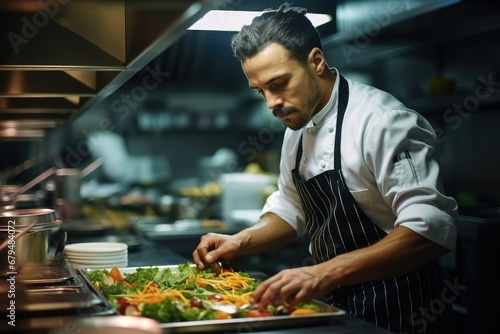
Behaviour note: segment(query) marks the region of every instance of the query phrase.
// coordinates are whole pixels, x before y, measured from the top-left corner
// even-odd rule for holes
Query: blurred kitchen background
[[[0,1],[1,50],[0,54],[0,165],[2,194],[12,193],[54,166],[53,174],[20,194],[14,204],[18,207],[49,206],[57,209],[71,237],[103,235],[111,230],[131,230],[154,242],[165,243],[188,258],[202,234],[209,230],[232,233],[254,222],[265,197],[275,189],[284,126],[274,119],[261,98],[250,90],[237,60],[232,55],[229,43],[234,31],[208,31],[187,29],[210,10],[260,10],[281,5],[282,1],[213,1],[59,0]],[[446,191],[460,203],[458,251],[442,259],[452,278],[468,287],[456,299],[456,310],[465,328],[473,321],[486,323],[495,317],[479,299],[486,295],[499,301],[499,289],[490,290],[499,279],[498,243],[500,195],[500,131],[500,5],[499,1],[351,0],[295,0],[290,3],[307,8],[309,13],[330,14],[331,21],[318,26],[329,65],[337,67],[344,76],[384,89],[427,117],[436,128]],[[244,260],[246,264],[271,273],[288,266],[307,264],[306,239],[278,252]]]

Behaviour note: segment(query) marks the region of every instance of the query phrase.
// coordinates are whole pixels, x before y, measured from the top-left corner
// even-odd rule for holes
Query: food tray
[[[315,326],[326,323],[334,323],[338,316],[345,314],[345,311],[333,307],[327,304],[317,300],[313,300],[320,308],[320,313],[308,315],[294,316],[279,316],[255,318],[239,318],[220,320],[209,320],[191,321],[167,323],[161,323],[160,325],[164,333],[199,333],[222,332],[250,332],[281,328],[305,326]],[[93,288],[91,282],[87,279],[87,275],[92,272],[100,269],[77,269],[86,280],[90,287]],[[140,267],[129,267],[127,268],[118,268],[123,273],[133,273]],[[178,265],[169,265],[167,266],[152,266],[161,269],[169,268],[173,271],[177,270]],[[104,303],[110,303],[101,295]],[[100,295],[98,291],[94,291]]]
[[[26,312],[31,314],[38,313],[59,312],[71,314],[82,314],[89,313],[95,315],[112,315],[116,314],[114,307],[109,303],[104,301],[102,297],[93,287],[88,285],[85,276],[77,272],[73,276],[71,280],[74,280],[74,285],[65,285],[43,286],[38,285],[26,286],[23,291],[22,298],[23,302],[20,302],[18,310],[22,313]],[[80,283],[78,281],[85,281]]]
[[[66,282],[74,277],[72,275],[66,267],[62,266],[25,266],[21,271],[17,277],[17,279],[20,283],[28,285],[37,284],[57,284]]]

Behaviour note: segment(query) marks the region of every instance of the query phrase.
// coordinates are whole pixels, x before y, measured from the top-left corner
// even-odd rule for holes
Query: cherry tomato
[[[219,302],[223,300],[223,297],[219,294],[215,294],[211,295],[208,299],[208,300],[213,301]]]
[[[153,282],[149,284],[151,285],[149,286],[156,288],[160,288],[160,287],[157,283]]]
[[[121,273],[118,268],[114,267],[110,270],[109,276],[112,277],[115,283],[117,282],[121,282],[123,281],[123,277]]]
[[[273,315],[268,311],[267,311],[250,310],[246,313],[246,317],[250,318],[261,317],[269,317]]]
[[[126,313],[127,308],[131,305],[126,298],[119,298],[117,301],[120,306],[119,311],[119,312],[121,315],[125,315]]]
[[[279,305],[276,309],[276,314],[279,315],[290,315],[295,309],[292,307],[284,305]]]
[[[195,297],[195,298],[190,299],[189,303],[191,307],[204,308],[204,307],[200,299]]]

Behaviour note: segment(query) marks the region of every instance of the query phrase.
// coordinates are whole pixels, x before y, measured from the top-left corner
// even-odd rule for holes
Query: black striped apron
[[[444,282],[445,278],[439,265],[437,261],[401,277],[391,278],[359,284],[339,287],[326,296],[328,303],[395,333],[453,333],[453,321],[450,301],[443,300],[443,293],[446,289]],[[371,245],[382,239],[387,234],[369,219],[359,207],[345,184],[341,170],[340,148],[342,123],[348,99],[348,85],[346,80],[340,75],[339,97],[334,157],[334,169],[327,171],[308,180],[302,180],[298,170],[302,154],[302,139],[300,142],[296,158],[296,164],[292,174],[304,211],[311,244],[310,249],[316,263],[324,262],[338,255]]]

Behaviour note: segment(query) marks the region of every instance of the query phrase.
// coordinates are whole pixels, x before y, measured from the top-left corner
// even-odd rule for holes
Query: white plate
[[[70,256],[78,257],[91,258],[97,259],[105,257],[114,257],[126,255],[129,253],[127,252],[122,252],[102,253],[88,253],[72,252],[68,252],[64,251],[64,252],[67,257]]]
[[[71,264],[86,265],[100,265],[112,267],[115,266],[116,263],[123,263],[128,261],[127,258],[122,258],[122,259],[110,261],[89,261],[85,260],[81,261],[73,260],[68,260]]]
[[[100,254],[107,253],[105,254],[113,253],[117,253],[122,252],[127,250],[127,245],[124,243],[102,242],[90,242],[86,243],[81,243],[69,244],[65,246],[64,250],[68,253],[75,253],[86,254],[90,253],[95,254]]]
[[[67,256],[68,261],[72,263],[78,263],[82,264],[83,263],[96,264],[113,263],[126,261],[129,258],[126,256],[120,256],[122,257],[114,258],[92,259],[84,259],[68,258]]]
[[[81,261],[98,262],[103,262],[101,261],[111,262],[122,261],[122,260],[127,258],[128,254],[121,254],[123,255],[116,256],[110,257],[112,256],[108,256],[100,258],[94,257],[74,256],[70,256],[66,255],[66,259],[68,259],[68,261],[76,261],[83,262]]]
[[[128,261],[123,261],[125,262],[119,262],[111,264],[104,265],[100,264],[93,265],[87,264],[70,263],[73,268],[84,269],[86,268],[91,269],[109,269],[115,267],[120,268],[125,267],[128,265]]]
[[[79,257],[88,258],[92,258],[97,259],[105,257],[116,257],[123,256],[128,254],[128,251],[124,251],[107,253],[88,253],[74,252],[70,252],[64,251],[67,257],[76,257],[81,258]]]

